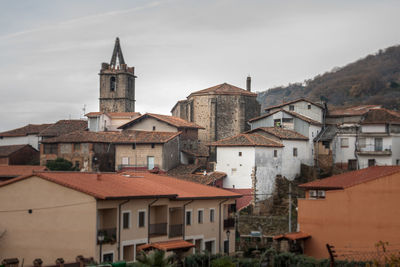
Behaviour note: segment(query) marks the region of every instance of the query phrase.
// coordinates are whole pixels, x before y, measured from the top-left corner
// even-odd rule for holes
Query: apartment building
[[[134,261],[138,251],[145,244],[182,254],[199,252],[205,250],[215,253],[224,252],[234,252],[234,221],[232,217],[235,201],[241,195],[217,188],[150,173],[93,173],[71,172],[36,172],[36,173],[12,179],[0,184],[0,219],[0,232],[2,236],[0,244],[0,258],[16,257],[30,265],[35,258],[41,258],[45,265],[53,264],[56,259],[61,257],[67,262],[75,261],[77,255],[92,257],[98,261],[107,261],[111,262],[121,260]]]

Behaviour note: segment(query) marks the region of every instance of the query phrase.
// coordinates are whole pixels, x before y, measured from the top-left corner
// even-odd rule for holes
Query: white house
[[[278,105],[272,106],[265,108],[265,112],[268,113],[273,113],[278,110],[282,109],[288,111],[296,112],[296,113],[307,117],[320,123],[322,123],[324,118],[324,112],[325,108],[322,104],[314,102],[304,98],[300,98],[295,100],[283,103]]]
[[[0,146],[28,144],[37,150],[39,150],[39,143],[41,139],[38,134],[53,124],[29,124],[25,126],[20,128],[19,128],[0,133]]]
[[[138,112],[111,112],[107,113],[103,112],[90,112],[84,116],[88,117],[88,125],[89,131],[97,132],[108,131],[118,131],[118,127],[130,121],[135,118],[139,117],[141,114]]]
[[[285,129],[294,131],[307,138],[308,138],[308,148],[306,149],[308,152],[308,165],[313,166],[314,150],[314,144],[313,140],[320,132],[322,128],[322,123],[319,122],[299,114],[295,112],[282,109],[279,109],[272,112],[249,120],[250,125],[252,130],[263,127],[277,127]]]
[[[300,175],[301,164],[312,165],[313,163],[313,158],[309,156],[311,148],[309,145],[309,138],[306,137],[292,130],[284,129],[280,127],[262,127],[250,131],[247,133],[257,133],[262,135],[282,144],[283,144],[282,153],[282,161],[281,172],[279,174],[291,180]]]
[[[222,139],[211,144],[216,147],[217,154],[216,171],[226,172],[227,176],[224,181],[223,188],[249,189],[253,189],[257,196],[257,200],[261,200],[267,198],[274,188],[275,180],[276,176],[282,172],[283,145],[280,143],[257,133],[243,133],[229,138]]]

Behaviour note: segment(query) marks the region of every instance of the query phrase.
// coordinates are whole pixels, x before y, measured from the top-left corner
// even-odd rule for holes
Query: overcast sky
[[[192,92],[225,82],[244,88],[246,75],[252,75],[252,91],[262,91],[275,86],[304,81],[337,66],[342,66],[384,48],[399,44],[400,30],[398,19],[400,11],[400,1],[368,0],[352,1],[346,0],[316,1],[250,1],[207,0],[133,1],[112,0],[98,1],[67,0],[27,1],[0,0],[0,132],[32,123],[46,123],[69,118],[76,119],[83,116],[82,108],[86,104],[86,111],[98,111],[99,83],[98,73],[102,62],[110,62],[115,38],[119,35],[125,60],[129,67],[134,65],[137,77],[136,84],[136,111],[170,114],[170,110],[177,101],[185,98]]]

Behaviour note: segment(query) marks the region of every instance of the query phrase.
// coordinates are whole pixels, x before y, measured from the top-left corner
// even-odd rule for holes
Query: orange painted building
[[[298,199],[298,216],[299,230],[312,236],[304,242],[304,254],[318,258],[329,258],[326,247],[327,243],[334,246],[340,254],[357,251],[376,251],[375,244],[380,241],[388,242],[398,249],[400,245],[400,166],[376,166],[365,169],[350,172],[311,182],[301,185],[306,191],[306,199]]]

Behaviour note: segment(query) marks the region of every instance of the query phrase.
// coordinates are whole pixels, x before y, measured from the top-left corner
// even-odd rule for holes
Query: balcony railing
[[[361,155],[392,155],[391,146],[384,146],[371,144],[369,145],[361,146],[357,146],[357,153]]]
[[[167,223],[158,223],[156,224],[150,224],[149,232],[151,236],[154,236],[167,235]]]
[[[110,243],[112,243],[111,244],[116,242],[116,228],[109,228],[107,229],[99,229],[98,232],[98,236],[101,235],[105,236],[104,237],[104,240],[102,242],[103,244]],[[99,241],[98,242],[99,244]]]
[[[147,165],[131,165],[121,164],[119,165],[118,166],[118,170],[121,171],[138,171],[140,172],[149,170]],[[159,168],[161,167],[157,164],[154,164],[154,168]]]
[[[175,237],[182,236],[183,234],[183,224],[177,224],[175,225],[170,225],[169,228],[169,236],[170,238]]]
[[[227,218],[229,219],[225,219],[224,222],[224,229],[229,228],[234,228],[235,226],[235,218]]]

